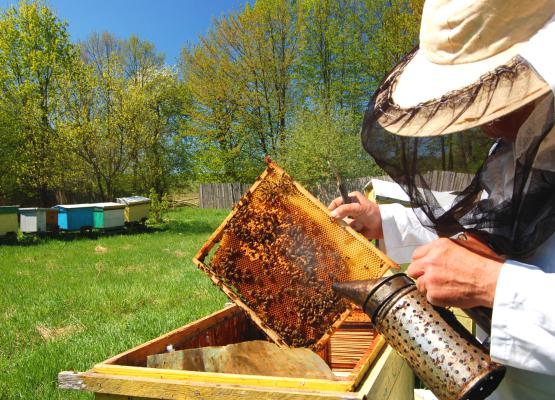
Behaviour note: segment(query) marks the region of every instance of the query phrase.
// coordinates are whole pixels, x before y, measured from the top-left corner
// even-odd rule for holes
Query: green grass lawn
[[[224,210],[183,209],[168,214],[169,221],[148,232],[87,237],[79,235],[62,235],[56,238],[26,238],[17,245],[0,245],[0,399],[76,399],[93,398],[90,393],[58,390],[55,386],[58,372],[64,370],[85,371],[98,362],[217,310],[224,305],[226,298],[192,262],[191,258],[228,213]]]

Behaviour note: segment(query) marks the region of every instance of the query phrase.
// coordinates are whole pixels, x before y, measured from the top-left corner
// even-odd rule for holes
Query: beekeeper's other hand
[[[338,219],[342,219],[347,223],[355,230],[369,239],[383,239],[382,221],[378,205],[368,199],[361,192],[353,192],[349,194],[350,203],[345,205],[343,199],[339,197],[333,200],[328,207],[331,212],[332,217]]]
[[[497,282],[503,262],[484,257],[471,251],[447,238],[441,238],[418,248],[413,252],[412,262],[406,271],[408,275],[415,279],[418,290],[426,295],[427,299],[431,304],[439,306],[452,306],[464,308],[470,308],[478,306],[493,307]]]

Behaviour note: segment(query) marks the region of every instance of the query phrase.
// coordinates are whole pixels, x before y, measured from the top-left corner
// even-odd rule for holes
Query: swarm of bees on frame
[[[263,180],[256,190],[245,195],[235,209],[235,213],[226,226],[220,245],[208,264],[209,269],[247,304],[267,326],[279,334],[288,345],[295,347],[313,347],[349,304],[337,297],[331,288],[332,282],[346,272],[346,264],[339,254],[322,240],[321,228],[299,207],[287,200],[289,196],[299,194],[290,177],[284,175]]]

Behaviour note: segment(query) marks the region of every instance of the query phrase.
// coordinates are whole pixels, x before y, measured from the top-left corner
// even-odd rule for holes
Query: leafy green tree
[[[228,54],[219,48],[215,38],[218,34],[212,31],[207,38],[201,38],[201,44],[190,49],[183,49],[182,73],[184,77],[185,93],[187,97],[185,102],[188,106],[185,112],[189,117],[187,122],[184,126],[184,136],[190,139],[196,151],[195,158],[196,174],[201,180],[210,181],[240,181],[245,167],[244,147],[246,140],[238,128],[237,117],[240,105],[239,103],[240,93],[233,76],[228,74],[228,65],[232,62]]]
[[[287,152],[281,160],[288,172],[301,182],[308,184],[318,182],[335,180],[335,171],[345,178],[370,176],[380,174],[380,170],[362,148],[355,120],[349,111],[338,109],[330,111],[326,99],[312,107],[301,110],[295,119],[295,124],[292,128],[290,145]]]
[[[133,34],[129,39],[120,41],[120,46],[125,75],[127,79],[132,80],[134,84],[139,84],[143,85],[153,70],[164,67],[164,54],[158,53],[153,43],[145,40],[142,40]]]
[[[186,126],[185,134],[196,138],[198,175],[203,180],[251,181],[259,172],[265,155],[277,156],[287,143],[287,126],[291,118],[291,105],[293,101],[292,69],[297,57],[297,11],[290,1],[280,0],[263,0],[247,6],[243,12],[226,16],[216,21],[214,26],[199,44],[183,52],[183,75],[189,98],[187,113],[191,122]]]
[[[324,100],[324,104],[345,108],[360,114],[376,86],[382,78],[417,42],[423,0],[306,0],[300,2],[302,9],[302,23],[300,29],[300,49],[299,62],[296,66],[296,76],[304,99]]]
[[[62,171],[65,167],[63,143],[59,141],[57,123],[60,93],[60,83],[66,71],[71,68],[76,57],[74,46],[70,43],[65,23],[61,22],[44,4],[38,1],[21,1],[18,5],[7,8],[0,16],[0,85],[2,92],[0,103],[3,125],[4,150],[1,156],[4,169],[2,174],[14,177],[19,191],[27,192],[30,196],[36,198],[43,205],[49,204],[51,191],[60,187]]]
[[[180,136],[180,129],[183,119],[182,113],[183,107],[183,101],[182,90],[176,74],[171,68],[159,66],[145,71],[139,81],[129,81],[127,89],[128,106],[125,111],[130,118],[133,144],[130,156],[134,192],[143,192],[150,187],[161,196],[168,191],[171,179],[176,173],[185,172],[181,167],[185,164],[176,157],[188,157],[187,150]]]
[[[108,33],[91,35],[88,40],[80,44],[82,59],[79,70],[69,78],[65,107],[64,130],[66,142],[71,146],[71,150],[87,168],[93,177],[98,199],[105,200],[113,199],[123,175],[129,165],[129,134],[128,125],[123,110],[128,99],[125,92],[125,76],[121,57],[120,44],[117,39]]]
[[[295,117],[294,127],[285,157],[285,161],[292,173],[302,181],[309,182],[334,179],[333,168],[345,177],[376,175],[383,173],[362,149],[359,135],[364,109],[373,92],[382,78],[416,43],[423,0],[366,0],[362,1],[348,0],[306,0],[300,2],[302,14],[300,32],[298,62],[295,66],[295,78],[302,101],[297,104],[301,108]]]
[[[312,139],[324,140],[326,135],[332,135],[331,142],[340,137],[347,142],[356,137],[360,127],[364,107],[380,79],[415,43],[418,30],[421,0],[372,1],[338,0],[258,0],[241,12],[220,18],[198,45],[184,50],[182,71],[188,95],[188,122],[184,128],[184,135],[193,138],[197,150],[196,163],[200,180],[233,181],[251,181],[261,168],[263,156],[267,154],[279,160],[286,159],[291,163],[293,154],[304,155],[298,150],[309,143],[301,132],[307,132]],[[313,112],[336,129],[333,133],[326,127],[319,135],[305,124],[311,122],[314,126]],[[327,164],[312,163],[312,176],[328,176],[330,168]],[[336,147],[347,151],[341,158],[357,158],[360,151],[349,145]],[[354,169],[345,167],[344,173],[351,174]]]
[[[179,171],[176,153],[183,155],[182,143],[179,139],[179,129],[182,117],[183,99],[177,73],[164,65],[163,56],[157,53],[153,44],[133,36],[128,40],[120,40],[107,33],[91,35],[88,40],[81,44],[82,58],[79,67],[67,80],[64,115],[64,137],[71,149],[93,178],[92,185],[98,198],[109,200],[123,193],[147,193],[152,187],[161,196],[168,191],[171,175]]]
[[[45,205],[55,195],[57,199],[112,199],[120,194],[147,193],[152,187],[161,198],[177,180],[189,179],[191,172],[201,181],[252,181],[262,168],[265,154],[283,163],[304,182],[331,178],[332,170],[327,160],[344,176],[369,175],[375,168],[361,150],[358,135],[364,107],[380,79],[416,43],[422,0],[259,0],[247,4],[243,10],[219,18],[197,44],[184,49],[179,71],[168,67],[154,45],[135,36],[121,40],[108,33],[94,34],[78,45],[71,45],[64,25],[41,1],[25,1],[4,11],[0,17],[0,127],[3,137],[0,146],[0,198],[4,201],[19,198],[35,198]],[[452,156],[472,161],[473,143],[450,142],[444,144],[444,165],[457,167]]]
[[[424,0],[396,0],[392,1],[382,0],[377,1],[371,0],[363,0],[365,7],[368,11],[366,18],[358,20],[357,29],[373,34],[367,39],[371,45],[370,52],[365,52],[363,55],[369,68],[369,72],[376,84],[380,82],[386,73],[391,69],[408,53],[417,45]]]

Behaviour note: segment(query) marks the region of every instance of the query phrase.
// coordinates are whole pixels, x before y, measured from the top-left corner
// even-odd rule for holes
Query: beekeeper
[[[555,0],[522,1],[518,0],[427,0],[424,5],[419,46],[404,58],[385,78],[369,103],[362,129],[363,146],[382,169],[401,185],[410,198],[412,210],[397,204],[377,206],[359,193],[351,193],[352,204],[344,204],[340,197],[330,204],[333,216],[346,219],[351,226],[369,238],[383,239],[387,253],[398,263],[411,262],[407,272],[433,305],[464,307],[485,306],[493,308],[490,350],[492,359],[507,366],[507,373],[499,388],[489,397],[501,399],[555,399],[555,205],[555,129],[554,125],[555,51]],[[445,169],[472,172],[474,178],[468,187],[457,194],[449,206],[439,202],[434,195],[430,172]],[[449,240],[464,232],[488,246],[498,257],[484,257]]]

